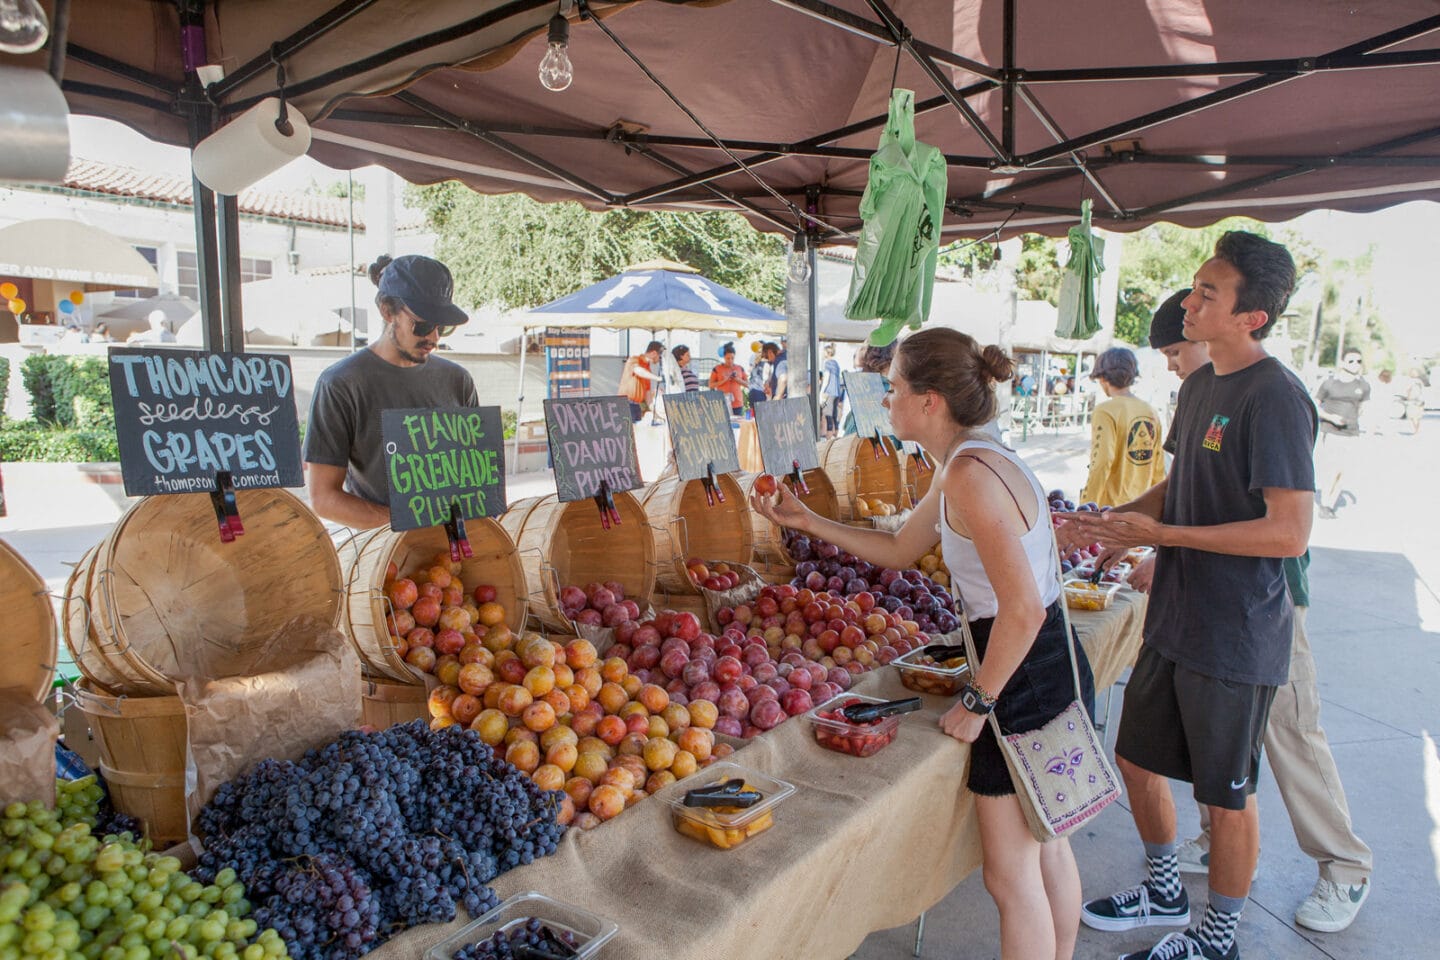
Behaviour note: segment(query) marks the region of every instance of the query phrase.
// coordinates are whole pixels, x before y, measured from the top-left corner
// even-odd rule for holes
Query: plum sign
[[[808,398],[799,397],[755,403],[754,412],[762,462],[767,472],[781,475],[793,472],[797,463],[801,470],[817,469],[820,465],[816,443],[816,430]]]
[[[718,390],[667,395],[665,402],[678,473],[681,480],[688,481],[706,478],[711,470],[716,474],[738,472],[740,467],[728,402]]]
[[[888,409],[884,407],[883,402],[889,388],[885,377],[879,373],[855,371],[843,373],[843,381],[850,401],[856,424],[856,433],[859,437],[873,440],[878,435],[883,441],[892,436],[892,432]]]
[[[558,499],[564,503],[602,494],[602,485],[612,494],[637,488],[642,484],[630,417],[630,403],[625,397],[616,396],[566,399],[548,399],[543,402],[547,427],[547,436],[553,462]]]
[[[465,407],[383,410],[381,421],[390,490],[391,530],[401,531],[443,524],[451,519],[452,507],[458,507],[462,520],[497,516],[506,510],[502,423],[499,407]]]
[[[217,474],[229,473],[235,489],[303,486],[293,377],[288,356],[116,347],[109,352],[109,373],[124,486],[127,495],[215,491]]]

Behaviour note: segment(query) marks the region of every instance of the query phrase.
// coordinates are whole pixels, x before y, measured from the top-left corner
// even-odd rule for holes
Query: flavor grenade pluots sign
[[[872,440],[878,435],[884,444],[892,434],[888,409],[882,404],[888,391],[887,379],[880,373],[851,371],[842,375],[856,423],[856,433],[859,437]]]
[[[721,392],[707,391],[666,395],[665,404],[678,473],[682,480],[687,481],[706,478],[711,470],[716,474],[738,472],[740,467],[728,401]]]
[[[506,510],[502,422],[498,406],[383,410],[382,433],[389,481],[391,530],[401,531],[443,524],[451,520],[452,506],[458,507],[462,520],[497,516]]]
[[[767,472],[778,475],[793,473],[797,463],[801,470],[820,468],[814,421],[808,397],[796,397],[762,402],[755,405],[754,412],[762,462]]]
[[[217,474],[229,473],[235,489],[303,486],[298,424],[290,359],[286,356],[112,347],[109,356],[109,372],[124,487],[128,496],[215,491]]]
[[[547,400],[543,402],[549,444],[553,462],[558,499],[564,503],[599,495],[602,483],[613,493],[634,489],[642,485],[630,416],[630,403],[626,398],[616,396],[563,400]]]

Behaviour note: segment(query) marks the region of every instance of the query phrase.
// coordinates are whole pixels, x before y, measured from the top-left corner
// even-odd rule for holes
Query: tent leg
[[[807,244],[807,256],[809,263],[809,276],[807,285],[808,332],[809,368],[809,397],[813,421],[819,434],[824,432],[819,409],[820,377],[820,365],[818,327],[818,278],[816,245],[812,242]]]
[[[516,430],[512,444],[512,459],[516,472],[519,466],[518,450],[520,435],[519,427],[522,420],[525,388],[525,367],[528,342],[528,328],[522,326],[521,337],[521,347],[519,363],[519,380],[517,389]]]
[[[224,349],[235,352],[245,352],[244,324],[242,310],[238,200],[236,196],[215,196],[218,280],[224,332]]]

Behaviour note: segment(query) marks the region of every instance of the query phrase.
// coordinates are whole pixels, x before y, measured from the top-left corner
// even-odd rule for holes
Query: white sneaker
[[[1320,878],[1309,895],[1295,911],[1295,921],[1298,925],[1318,932],[1333,933],[1346,929],[1354,920],[1369,894],[1370,886],[1368,879],[1359,884],[1353,885],[1338,884],[1325,878]]]
[[[1194,838],[1181,842],[1177,847],[1176,853],[1179,871],[1183,874],[1200,875],[1208,875],[1210,859],[1208,835],[1202,834]],[[1258,859],[1252,878],[1252,884],[1258,877]]]

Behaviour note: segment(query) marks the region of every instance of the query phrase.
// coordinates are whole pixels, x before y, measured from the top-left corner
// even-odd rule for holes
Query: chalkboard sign
[[[873,439],[878,432],[882,438],[890,437],[892,433],[888,409],[883,406],[883,401],[888,391],[888,383],[882,374],[870,372],[850,371],[843,374],[843,379],[856,424],[856,434],[862,438]]]
[[[498,516],[506,510],[502,423],[499,407],[455,407],[382,410],[381,425],[390,491],[389,502],[392,531],[402,531],[439,525],[450,521],[452,504],[457,506],[464,520]]]
[[[109,352],[109,371],[124,486],[127,495],[215,491],[217,473],[230,472],[235,489],[303,486],[293,374],[288,356],[114,347]]]
[[[819,468],[815,425],[808,397],[797,397],[761,402],[753,405],[762,462],[767,472],[779,475],[792,473],[796,460],[802,470]]]
[[[680,479],[687,481],[705,478],[712,465],[716,474],[736,472],[741,470],[727,396],[719,392],[707,391],[667,395],[665,401],[668,422]]]
[[[630,414],[630,402],[623,396],[548,400],[543,401],[549,444],[554,468],[558,499],[564,503],[595,496],[605,481],[612,493],[634,489],[642,485]]]

